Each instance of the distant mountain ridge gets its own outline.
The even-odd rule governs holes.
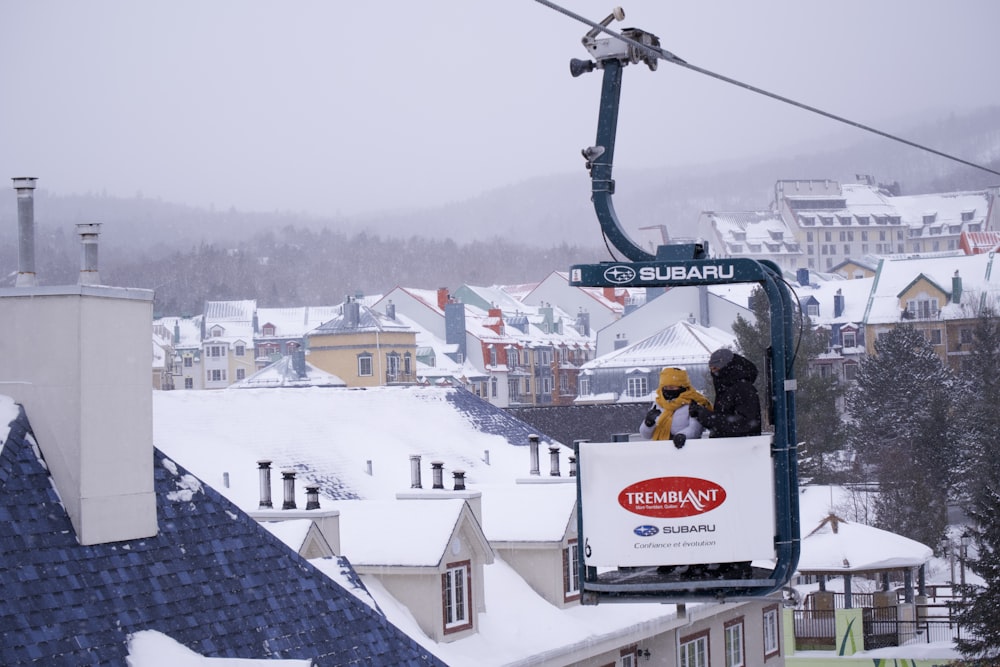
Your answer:
[[[494,237],[543,248],[564,243],[597,247],[603,244],[590,199],[590,182],[582,162],[578,172],[531,179],[455,203],[423,209],[374,213],[361,216],[331,218],[284,210],[268,213],[205,209],[140,197],[128,199],[96,195],[63,196],[46,191],[43,173],[36,193],[38,226],[55,234],[72,234],[71,222],[103,222],[107,247],[186,249],[201,243],[237,244],[238,240],[290,227],[405,238],[415,236],[453,240],[459,243],[488,240]],[[827,150],[815,146],[803,147],[803,154],[750,163],[702,165],[694,167],[634,170],[616,167],[617,192],[614,203],[624,228],[631,232],[645,225],[664,224],[673,236],[689,236],[702,210],[757,210],[770,205],[776,180],[827,178],[853,183],[857,174],[869,174],[883,182],[899,181],[904,194],[974,189],[1000,184],[1000,177],[879,137],[864,134],[857,143]],[[953,116],[918,126],[901,134],[909,139],[1000,171],[1000,107],[991,107],[963,116]],[[0,190],[0,241],[16,233],[16,207],[13,189]]]

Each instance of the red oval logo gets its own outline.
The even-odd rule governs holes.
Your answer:
[[[721,486],[712,481],[690,477],[660,477],[641,481],[627,487],[618,494],[618,502],[626,510],[644,516],[664,518],[677,518],[694,516],[705,513],[720,506],[726,500],[726,492]]]

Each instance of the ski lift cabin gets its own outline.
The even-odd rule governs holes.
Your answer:
[[[584,605],[605,602],[677,602],[766,596],[782,588],[795,572],[799,554],[799,537],[792,339],[794,304],[779,268],[771,262],[740,258],[709,258],[706,243],[660,246],[653,255],[633,243],[621,228],[611,200],[614,193],[612,167],[623,67],[642,62],[655,71],[658,59],[677,59],[660,48],[656,36],[637,29],[625,29],[619,35],[603,29],[614,20],[624,19],[619,7],[599,25],[580,18],[593,27],[582,40],[594,60],[571,60],[570,69],[574,77],[598,69],[604,73],[596,144],[582,151],[592,180],[592,198],[604,237],[626,260],[571,266],[570,283],[576,286],[613,287],[673,287],[755,282],[769,299],[772,336],[766,372],[766,401],[774,433],[754,437],[705,439],[681,450],[656,442],[578,443],[577,474],[580,585]],[[720,576],[709,576],[704,564],[749,564],[753,567],[719,568]],[[596,39],[602,31],[616,36]]]

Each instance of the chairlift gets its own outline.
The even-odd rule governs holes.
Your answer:
[[[582,150],[592,181],[592,200],[604,237],[626,260],[571,266],[570,285],[623,288],[697,286],[754,282],[762,288],[770,303],[771,339],[768,351],[765,399],[774,433],[744,438],[702,439],[681,450],[661,442],[577,443],[578,559],[582,603],[715,601],[768,596],[788,584],[796,568],[800,549],[793,357],[793,298],[779,267],[770,261],[745,258],[709,258],[707,242],[661,245],[653,255],[634,243],[622,229],[611,201],[615,190],[612,169],[623,68],[642,62],[655,71],[658,58],[679,59],[660,48],[657,36],[632,27],[605,39],[596,36],[613,21],[625,18],[620,7],[582,38],[593,60],[571,60],[570,69],[574,78],[598,69],[604,73],[595,145]],[[753,566],[713,568],[710,564],[748,564]]]

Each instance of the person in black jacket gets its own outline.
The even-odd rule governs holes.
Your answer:
[[[699,421],[710,433],[710,438],[752,436],[761,434],[761,405],[758,391],[754,385],[758,372],[756,366],[746,358],[725,348],[720,348],[711,354],[709,361],[715,392],[714,411],[695,405],[690,408],[691,416]]]
[[[712,375],[715,394],[714,411],[696,404],[689,407],[689,414],[711,432],[709,438],[756,436],[761,435],[762,424],[760,398],[754,383],[758,373],[756,366],[748,359],[725,348],[720,348],[712,353],[709,360],[709,369]],[[750,561],[739,562],[706,565],[697,567],[697,574],[724,579],[752,579],[753,573]]]

